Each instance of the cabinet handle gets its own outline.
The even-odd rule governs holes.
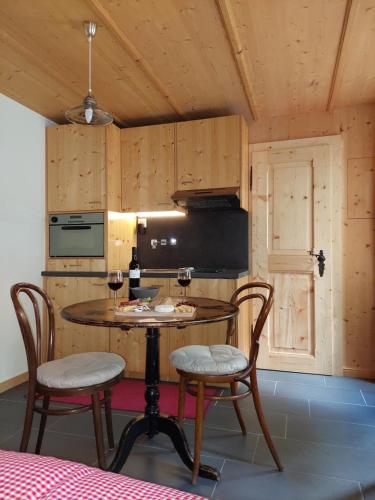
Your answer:
[[[88,204],[101,204],[101,201],[89,201]]]
[[[194,182],[191,180],[189,181],[181,181],[181,184],[191,184]]]
[[[68,264],[68,267],[82,267],[82,264]]]

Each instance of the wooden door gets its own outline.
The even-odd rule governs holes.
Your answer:
[[[62,125],[64,126],[46,128],[47,146],[47,199],[48,211],[70,211],[106,209],[106,178],[105,165],[106,160],[105,127],[91,127],[75,125]]]
[[[122,129],[121,131],[122,197],[122,210],[132,212],[175,209],[171,197],[175,189],[175,124],[165,124],[161,125]]]
[[[127,331],[123,331],[118,328],[110,328],[110,351],[123,356],[126,361],[125,377],[144,378],[145,370],[146,340],[145,334],[147,330],[138,328]],[[160,335],[159,351],[160,355],[160,375],[163,380],[169,380],[169,328],[160,328]],[[141,278],[141,285],[146,286],[157,285],[161,286],[159,295],[169,296],[169,279],[163,278]],[[126,282],[120,291],[122,296],[127,297],[128,287]]]
[[[177,123],[176,127],[177,157],[177,189],[181,190],[231,187],[241,185],[241,142],[242,138],[241,127],[245,125],[241,116],[223,117]]]
[[[333,191],[339,189],[340,183],[332,184],[332,159],[330,142],[314,145],[305,145],[307,140],[299,140],[257,145],[253,155],[253,185],[252,260],[253,278],[270,282],[275,287],[275,302],[269,320],[262,335],[258,366],[269,369],[332,374],[333,340],[332,271],[333,267],[332,240],[333,211],[331,203]],[[319,276],[316,257],[309,255],[313,249],[315,254],[322,249],[326,258],[326,265],[323,277]]]
[[[54,305],[56,330],[55,355],[56,359],[75,353],[100,351],[108,352],[109,348],[109,329],[107,328],[76,324],[63,319],[60,313],[61,309],[71,304],[88,300],[93,300],[107,298],[110,296],[106,278],[63,277],[47,277],[45,280],[47,292]]]

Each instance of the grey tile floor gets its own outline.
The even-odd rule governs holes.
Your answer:
[[[241,404],[248,431],[247,436],[242,437],[231,403],[221,402],[209,408],[205,421],[202,461],[221,470],[221,481],[217,483],[200,478],[196,486],[190,485],[190,474],[174,452],[167,437],[160,434],[152,439],[142,438],[137,442],[122,472],[131,476],[188,491],[217,500],[266,500],[357,499],[375,500],[375,383],[348,378],[259,370],[258,375],[264,409],[274,441],[286,469],[281,473],[276,470],[256,419],[251,399],[242,400]],[[50,417],[41,453],[74,460],[93,465],[97,463],[91,414],[61,417]],[[0,395],[0,448],[16,450],[19,446],[25,406],[24,396],[26,388],[22,385]],[[116,439],[133,414],[129,412],[114,411],[113,419]],[[191,443],[194,435],[194,421],[186,420],[185,428],[188,439]],[[31,445],[35,444],[37,422],[36,418]],[[113,456],[108,451],[108,461]]]

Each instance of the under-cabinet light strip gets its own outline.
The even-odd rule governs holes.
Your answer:
[[[113,212],[109,211],[108,214],[109,219],[113,220],[120,219],[128,219],[130,220],[136,217],[149,218],[164,217],[162,218],[171,217],[181,217],[187,215],[183,212],[177,211],[161,211],[143,212],[129,213],[117,212]]]

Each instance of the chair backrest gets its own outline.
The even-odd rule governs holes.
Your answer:
[[[232,296],[230,302],[238,307],[243,303],[249,300],[251,301],[260,300],[260,310],[256,319],[255,326],[251,325],[250,334],[250,342],[249,365],[250,371],[255,365],[259,350],[259,339],[273,303],[274,291],[273,286],[264,282],[251,282],[242,286],[235,291]],[[237,322],[229,322],[227,333],[227,343],[230,344],[233,336],[237,334]],[[267,296],[257,291],[256,293],[248,293],[245,295],[242,293],[252,289],[262,289],[267,290]]]
[[[37,300],[38,295],[41,297],[46,307],[47,315],[48,333],[47,338],[48,344],[47,357],[47,361],[52,360],[54,355],[55,325],[53,305],[50,299],[44,290],[33,284],[21,282],[13,285],[10,291],[11,297],[15,310],[21,331],[26,352],[30,383],[35,383],[37,368],[42,362],[42,325],[39,304]],[[30,300],[33,308],[35,331],[35,338],[34,340],[33,330],[27,313],[20,299],[21,294],[25,294]]]

